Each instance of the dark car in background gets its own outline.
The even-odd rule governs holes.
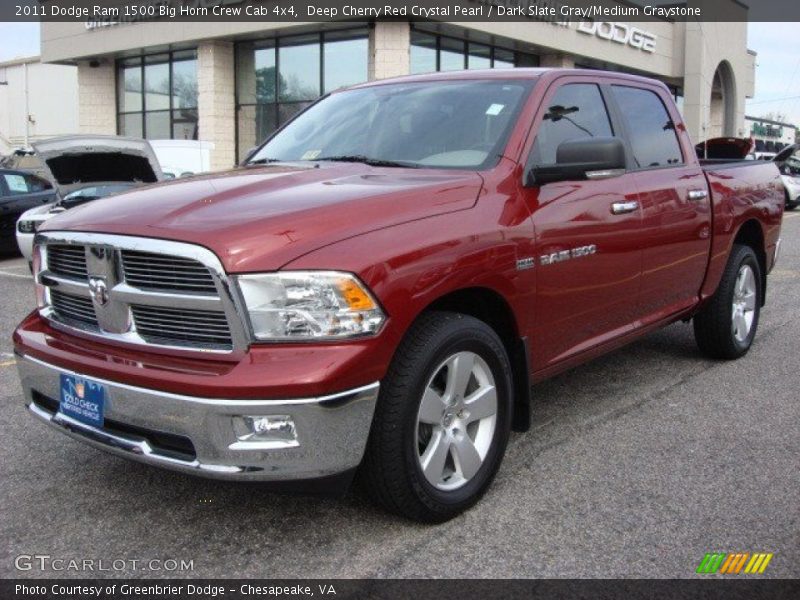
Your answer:
[[[15,236],[15,225],[20,215],[30,209],[57,200],[57,194],[53,185],[46,179],[25,171],[8,169],[0,169],[0,254],[17,253],[17,246]]]

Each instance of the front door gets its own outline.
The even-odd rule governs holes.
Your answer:
[[[626,173],[608,179],[563,181],[526,188],[527,202],[533,214],[536,249],[537,289],[535,323],[531,339],[532,362],[536,371],[551,367],[562,361],[633,329],[638,313],[637,306],[641,273],[641,237],[642,216],[632,175]],[[535,137],[527,164],[554,165],[558,145],[568,140],[619,135],[610,119],[603,90],[590,78],[577,76],[557,80],[548,91],[534,123]]]

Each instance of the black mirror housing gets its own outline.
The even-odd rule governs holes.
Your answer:
[[[624,170],[626,166],[625,147],[621,139],[614,137],[598,137],[577,139],[564,142],[559,145],[556,152],[556,164],[543,166],[535,165],[529,168],[526,174],[525,181],[526,186],[531,186],[560,181],[588,179],[587,172]]]

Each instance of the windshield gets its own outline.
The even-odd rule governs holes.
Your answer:
[[[61,201],[58,204],[62,206],[69,207],[77,205],[86,202],[107,197],[114,194],[126,191],[135,186],[133,182],[100,186],[93,186],[80,189],[69,194]]]
[[[262,162],[340,160],[371,163],[382,166],[476,169],[494,165],[503,151],[511,128],[532,84],[530,80],[443,81],[389,84],[334,93],[315,104],[280,131],[249,160],[250,164]]]

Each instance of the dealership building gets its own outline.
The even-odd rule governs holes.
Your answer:
[[[666,83],[676,97],[689,130],[696,140],[724,135],[749,136],[744,117],[745,99],[754,93],[755,54],[747,49],[746,7],[737,0],[730,0],[731,23],[653,21],[641,22],[590,22],[577,20],[500,22],[396,21],[302,23],[250,22],[54,22],[41,24],[42,61],[77,66],[80,132],[138,136],[154,139],[197,139],[214,142],[213,168],[227,168],[298,111],[324,93],[358,82],[415,73],[451,70],[538,66],[610,69],[654,77]]]

